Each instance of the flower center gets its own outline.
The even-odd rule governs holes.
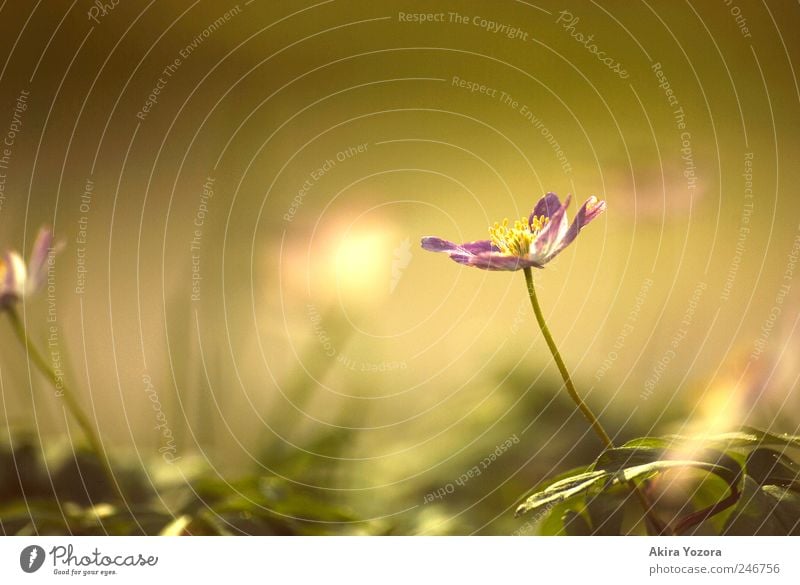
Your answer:
[[[535,216],[529,226],[528,218],[524,217],[515,221],[514,225],[510,227],[508,219],[504,219],[502,223],[496,222],[489,229],[491,243],[498,248],[501,252],[521,257],[529,254],[531,244],[550,219],[543,216]]]

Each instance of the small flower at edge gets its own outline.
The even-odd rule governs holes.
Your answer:
[[[33,246],[27,267],[19,254],[15,251],[6,251],[0,261],[0,309],[5,308],[14,303],[24,296],[28,296],[38,291],[46,280],[47,266],[48,257],[51,251],[57,251],[61,247],[53,248],[53,234],[49,228],[41,227]]]
[[[490,239],[458,244],[432,236],[422,238],[421,245],[423,249],[434,252],[446,252],[451,259],[459,263],[483,269],[513,271],[531,267],[542,268],[575,239],[582,228],[606,209],[606,203],[590,196],[580,209],[570,226],[565,211],[572,197],[568,194],[562,204],[556,193],[548,193],[538,201],[529,217],[518,220],[512,225],[506,220],[489,228]]]

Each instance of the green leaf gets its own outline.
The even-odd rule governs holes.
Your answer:
[[[712,473],[723,475],[727,474],[728,470],[722,466],[705,461],[683,460],[662,460],[626,468],[618,472],[614,476],[614,482],[620,483],[653,476],[658,472],[670,469],[684,467],[694,467],[705,470]]]
[[[580,504],[580,499],[551,506],[540,512],[541,518],[539,521],[534,517],[533,523],[538,521],[538,534],[544,536],[563,536],[568,534],[564,526],[564,519],[566,512],[573,509],[576,504]]]
[[[762,486],[762,491],[775,499],[777,503],[772,512],[773,516],[784,529],[786,534],[795,536],[800,534],[800,496],[794,491],[777,486],[771,485]]]
[[[738,448],[752,448],[764,445],[782,445],[800,449],[800,436],[794,436],[786,434],[776,434],[751,427],[745,426],[736,431],[711,435],[667,435],[663,437],[645,437],[634,439],[625,443],[621,448],[667,449],[682,445],[691,444],[705,448],[714,448],[724,450]]]
[[[759,448],[752,451],[748,456],[746,462],[747,474],[753,478],[759,485],[774,485],[786,487],[799,486],[800,466],[787,456],[775,450],[764,448]]]
[[[624,447],[608,449],[601,454],[596,461],[592,469],[598,470],[599,469],[613,471],[635,466],[646,464],[665,459],[666,449],[658,447],[651,447],[643,446],[641,447]]]
[[[719,435],[715,440],[729,447],[765,445],[785,445],[793,447],[800,447],[800,436],[793,436],[786,433],[776,434],[747,426],[743,426],[740,430],[736,432]]]
[[[625,448],[642,449],[665,450],[671,446],[673,442],[665,438],[659,437],[642,437],[627,442],[620,447],[620,449]]]
[[[727,497],[730,487],[728,483],[719,476],[712,474],[705,474],[692,491],[691,500],[691,507],[696,511],[706,509],[722,501]],[[734,507],[730,507],[704,520],[708,525],[708,530],[715,534],[720,534],[724,527],[726,521]],[[692,528],[691,534],[701,529],[702,523]]]
[[[583,515],[579,512],[570,508],[564,514],[562,518],[562,522],[567,535],[572,536],[592,536],[592,531],[591,527]]]
[[[800,436],[793,436],[786,434],[776,434],[751,427],[745,426],[738,431],[705,436],[705,435],[692,436],[668,435],[664,438],[672,443],[677,442],[681,443],[692,442],[723,449],[747,447],[757,447],[763,445],[785,445],[793,447],[800,447]]]
[[[621,534],[625,508],[626,496],[613,494],[607,492],[603,492],[589,499],[586,505],[586,509],[588,513],[591,524],[592,534],[596,535],[611,536],[617,536]]]
[[[602,491],[637,479],[650,477],[663,470],[681,467],[696,467],[722,476],[729,475],[729,470],[717,464],[704,461],[680,460],[661,460],[617,470],[598,470],[579,474],[554,483],[542,491],[532,495],[521,505],[517,508],[516,515],[520,515],[547,505],[561,503],[583,494],[598,486],[602,486]]]
[[[659,448],[637,447],[624,447],[613,449],[609,449],[602,453],[595,464],[594,469],[601,469],[613,471],[645,466],[652,463],[673,461],[670,459],[664,459],[668,454],[666,450]],[[737,485],[742,472],[741,465],[733,458],[727,454],[719,451],[708,449],[692,450],[687,461],[695,462],[688,465],[701,468],[720,476],[730,485]]]
[[[745,475],[743,492],[738,504],[726,523],[723,534],[732,535],[800,535],[800,497],[791,491],[777,486],[761,486],[751,477]]]
[[[524,503],[517,508],[516,515],[520,515],[549,504],[557,504],[579,495],[585,492],[593,486],[607,479],[610,474],[604,471],[596,471],[579,474],[556,482],[551,485],[542,491],[534,494],[527,499]]]
[[[562,480],[592,471],[592,465],[586,465],[574,468],[556,475],[550,478],[544,480],[537,484],[531,491],[535,493],[542,491],[548,487]]]

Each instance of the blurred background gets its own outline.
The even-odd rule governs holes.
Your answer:
[[[437,235],[457,242],[485,238],[492,222],[521,216],[547,191],[573,195],[572,214],[590,194],[607,201],[608,210],[535,279],[546,317],[579,389],[615,438],[753,425],[797,434],[800,421],[798,382],[800,246],[798,140],[798,5],[786,2],[490,2],[448,1],[168,2],[77,2],[0,7],[0,245],[28,254],[39,225],[50,224],[64,246],[48,275],[48,287],[22,307],[29,334],[58,363],[110,449],[150,478],[164,461],[184,475],[197,468],[222,478],[263,473],[350,510],[360,519],[391,524],[398,533],[513,534],[533,530],[512,511],[537,481],[593,459],[602,448],[570,403],[533,317],[521,273],[491,273],[463,267],[419,248],[420,236]],[[4,319],[0,327],[3,436],[26,432],[54,450],[81,441],[53,390],[29,363]]]

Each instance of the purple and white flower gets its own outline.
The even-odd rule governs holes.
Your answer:
[[[425,250],[436,252],[446,252],[451,259],[459,263],[483,269],[513,271],[531,267],[542,268],[572,242],[581,230],[585,226],[606,209],[606,203],[592,196],[581,207],[570,226],[566,211],[572,197],[568,194],[563,203],[555,193],[548,193],[539,200],[528,218],[523,218],[510,225],[507,219],[489,228],[490,239],[457,244],[434,236],[422,237],[421,244]]]

